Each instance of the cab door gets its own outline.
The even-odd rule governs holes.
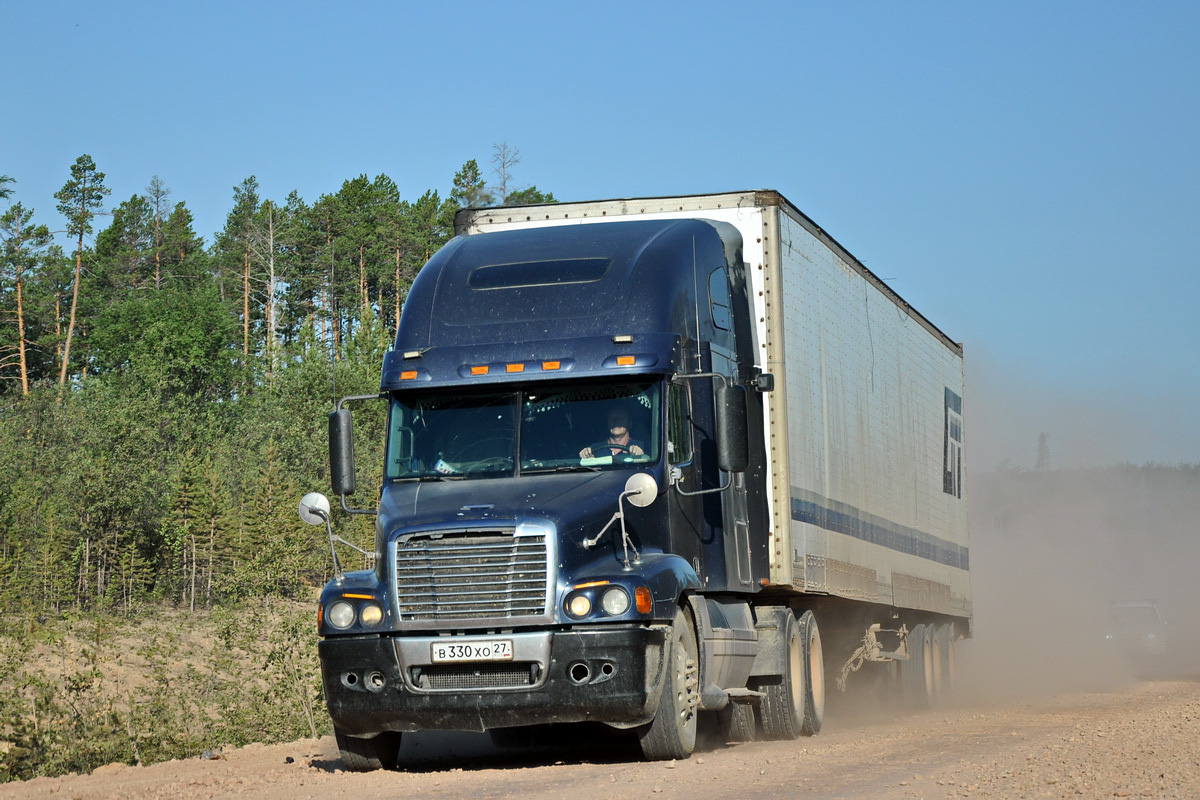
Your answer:
[[[729,488],[719,494],[722,540],[723,547],[719,556],[723,561],[726,579],[725,588],[732,590],[743,590],[751,588],[753,581],[750,558],[748,507],[746,475],[741,472],[730,474],[717,470],[720,485],[729,484]],[[709,369],[733,382],[737,382],[738,368],[733,305],[728,271],[724,265],[711,271],[707,278],[707,295],[709,307],[709,321],[712,327],[708,350]]]
[[[703,552],[714,539],[714,532],[705,523],[704,495],[693,494],[702,488],[700,462],[697,452],[697,434],[692,402],[691,381],[678,380],[668,384],[667,407],[667,463],[671,488],[669,492],[670,536],[671,550],[691,563],[704,586],[708,586],[710,578]]]

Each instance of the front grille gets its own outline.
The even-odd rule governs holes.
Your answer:
[[[415,535],[396,543],[395,584],[399,618],[406,621],[445,621],[450,620],[534,617],[546,614],[548,564],[546,535],[517,535],[511,530],[492,531]]]
[[[428,666],[413,670],[413,683],[421,689],[434,690],[472,690],[528,687],[536,684],[537,669],[535,665],[507,664],[503,665],[474,665]]]

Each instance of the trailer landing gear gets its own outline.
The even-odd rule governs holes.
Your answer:
[[[923,709],[948,705],[952,699],[955,680],[955,633],[952,623],[916,624],[910,629],[903,625],[896,629],[886,629],[876,623],[867,629],[862,642],[840,670],[837,680],[838,689],[844,691],[849,674],[859,670],[868,662],[898,662],[898,678],[891,687],[899,696],[904,705],[912,708]],[[892,650],[886,650],[880,640],[881,636],[896,638]]]

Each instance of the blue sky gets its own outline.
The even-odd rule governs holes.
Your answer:
[[[140,192],[156,174],[193,212],[206,242],[223,225],[235,184],[254,174],[265,196],[281,200],[294,188],[310,202],[359,174],[388,174],[412,200],[429,188],[448,194],[454,172],[472,157],[490,175],[493,145],[504,142],[521,152],[514,179],[571,200],[773,188],[781,191],[968,350],[968,454],[974,469],[1033,465],[1039,432],[1049,433],[1053,465],[1200,461],[1200,111],[1200,4],[1193,2],[834,3],[716,2],[343,2],[82,3],[7,3],[3,13],[5,82],[0,117],[0,173],[17,178],[14,196],[52,227],[62,226],[52,200],[77,156],[88,152],[107,176],[112,205]]]

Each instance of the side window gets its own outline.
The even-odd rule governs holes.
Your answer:
[[[962,498],[963,439],[962,398],[947,387],[945,393],[944,454],[944,492],[958,498]]]
[[[725,268],[719,268],[710,274],[708,284],[709,302],[712,319],[715,326],[719,329],[727,331],[732,330],[731,303]]]
[[[668,462],[674,464],[684,463],[692,460],[692,446],[690,404],[688,387],[684,384],[671,384],[669,388],[668,429]]]

